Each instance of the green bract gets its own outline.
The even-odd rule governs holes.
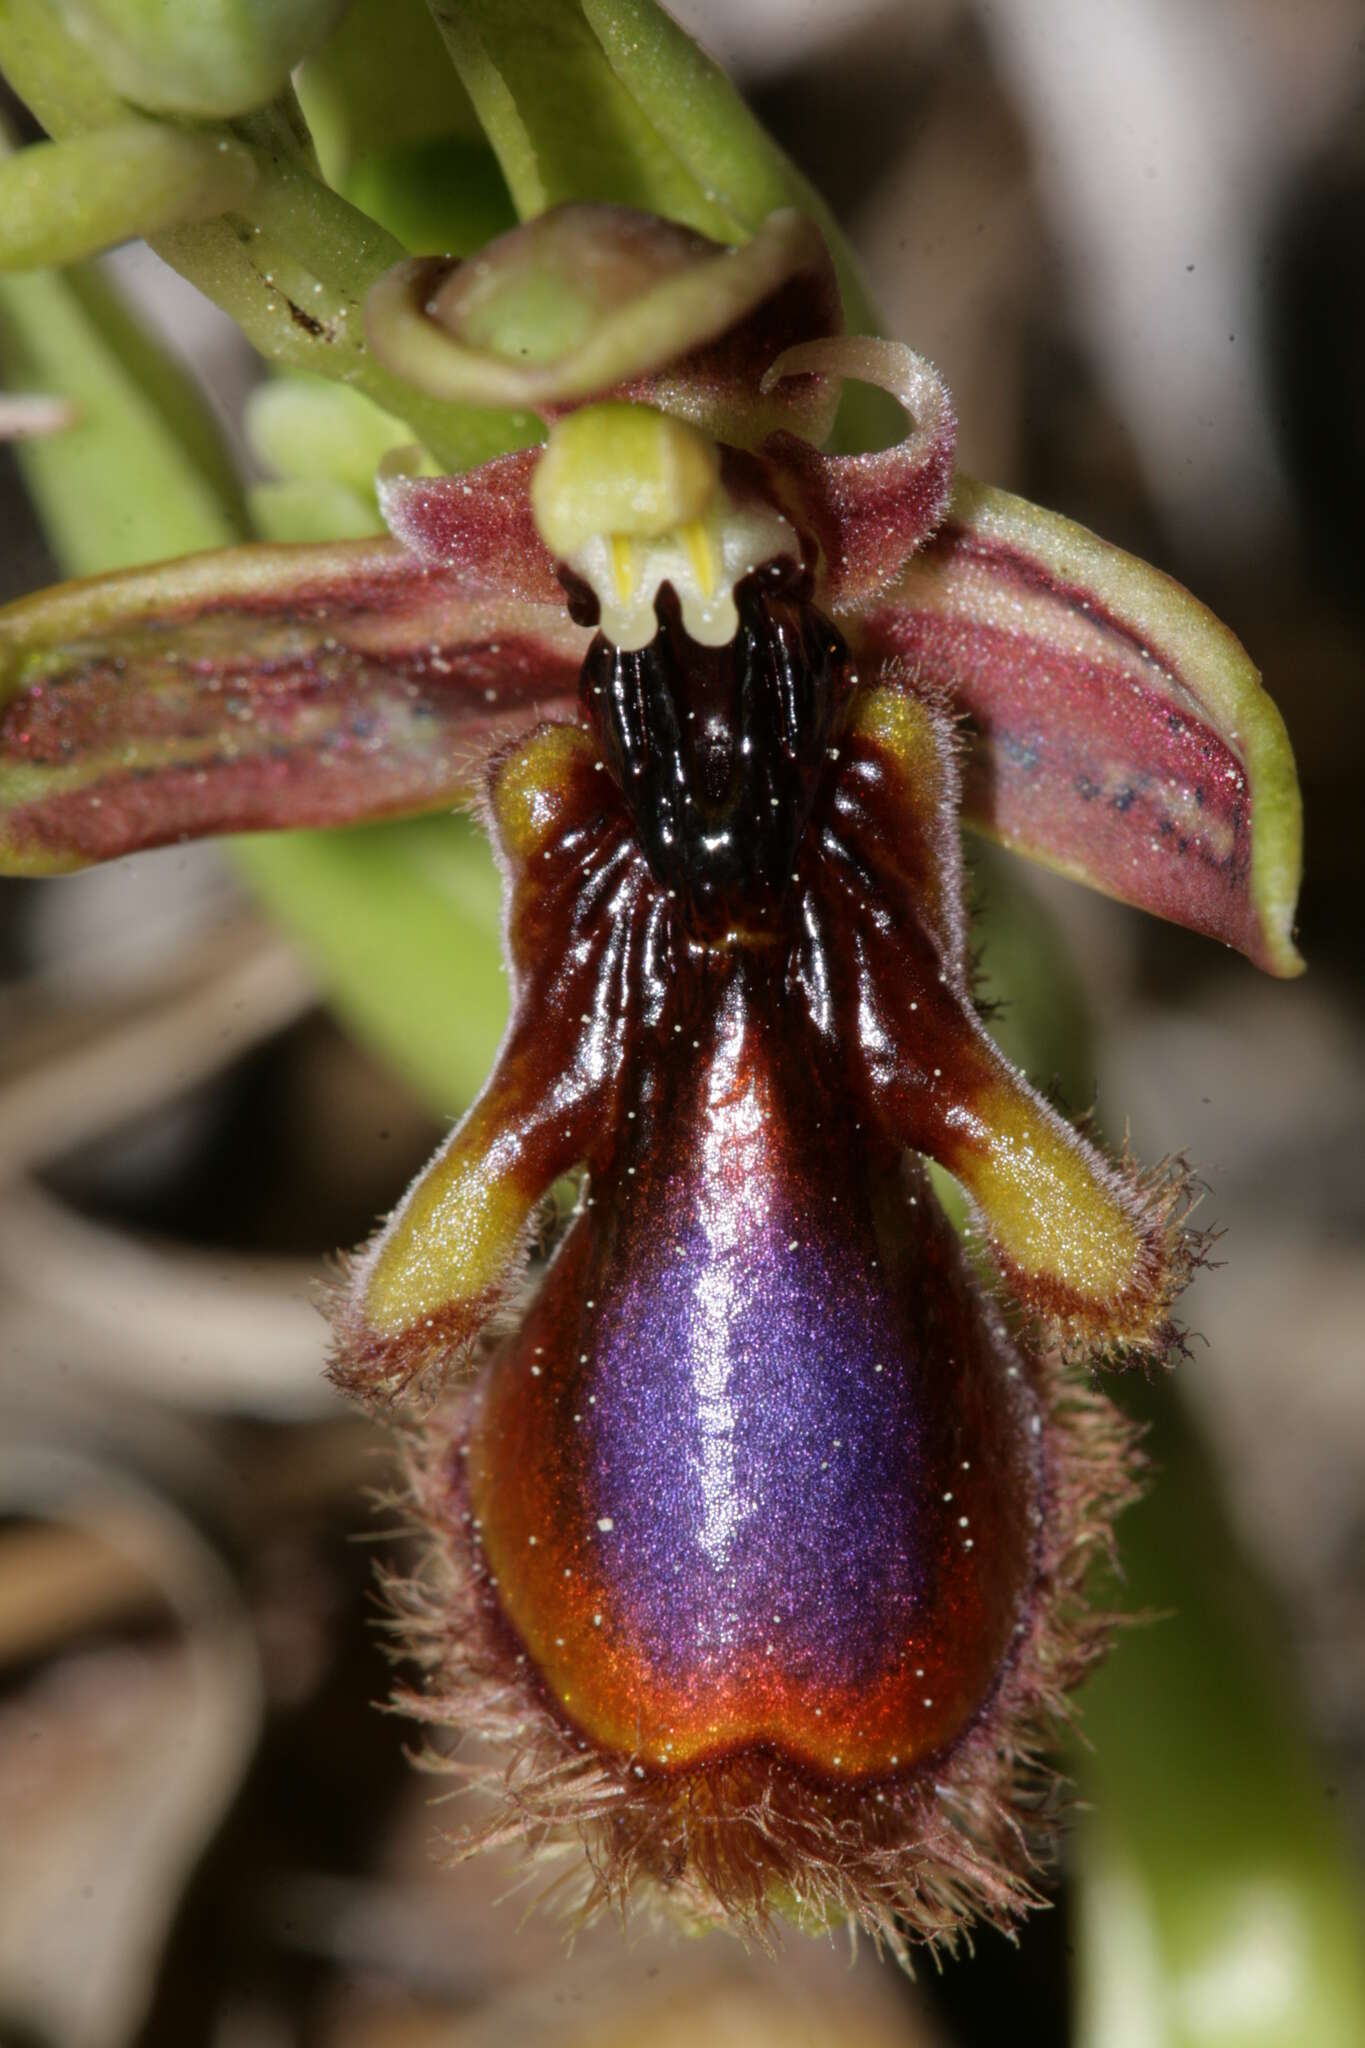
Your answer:
[[[395,375],[433,396],[469,406],[542,408],[574,402],[657,371],[706,341],[720,337],[796,278],[834,304],[824,243],[808,218],[786,209],[774,213],[737,247],[723,249],[663,219],[605,205],[555,209],[496,241],[470,261],[414,259],[397,267],[369,294],[365,332],[376,355]],[[750,407],[749,432],[773,424],[761,407]]]
[[[245,203],[257,177],[251,153],[230,135],[192,132],[151,121],[128,119],[62,142],[39,143],[0,162],[0,269],[17,269],[74,262],[134,235],[147,236],[179,222],[214,218]]]

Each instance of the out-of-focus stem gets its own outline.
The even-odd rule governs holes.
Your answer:
[[[1158,1471],[1152,1494],[1120,1527],[1126,1608],[1162,1617],[1129,1631],[1081,1697],[1082,1729],[1090,1748],[1076,1763],[1086,1807],[1077,1829],[1079,2048],[1353,2048],[1365,2038],[1365,1900],[1309,1741],[1273,1616],[1225,1518],[1216,1473],[1188,1413],[1173,1392],[1158,1386],[1136,1403],[1153,1422],[1147,1445]]]
[[[327,186],[316,173],[297,109],[284,102],[232,124],[221,132],[250,149],[258,173],[249,211],[153,235],[152,248],[231,315],[255,347],[271,360],[351,383],[407,424],[444,467],[460,469],[538,437],[536,423],[518,415],[468,410],[425,398],[386,372],[365,349],[360,310],[370,286],[406,253],[394,238]],[[113,124],[125,114],[119,102],[89,81],[90,68],[39,0],[2,0],[0,7],[0,66],[52,136],[59,138]]]

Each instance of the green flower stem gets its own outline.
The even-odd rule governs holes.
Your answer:
[[[136,325],[99,271],[84,267],[61,275],[45,272],[0,278],[0,358],[10,385],[54,392],[73,403],[75,423],[52,437],[21,443],[15,451],[54,552],[68,574],[89,574],[136,565],[150,558],[238,542],[249,533],[243,497],[215,425],[194,384]]]
[[[192,132],[151,121],[130,119],[57,142],[37,143],[0,163],[0,268],[7,270],[74,263],[113,244],[186,221],[209,219],[246,202],[257,176],[252,154],[232,137]]]
[[[848,324],[853,331],[878,332],[878,322],[849,245],[829,209],[752,116],[729,80],[651,0],[429,0],[430,9],[500,162],[518,212],[524,220],[566,200],[609,200],[656,212],[722,241],[742,241],[778,207],[793,206],[817,218],[834,257]],[[885,445],[902,432],[899,413],[884,394],[851,383],[841,404],[834,445],[847,449]]]
[[[252,115],[224,130],[196,130],[197,135],[226,135],[250,149],[257,173],[247,212],[151,236],[152,248],[229,313],[259,352],[275,361],[353,384],[382,407],[402,418],[445,468],[459,469],[538,438],[538,425],[524,416],[462,408],[424,398],[383,369],[365,350],[360,307],[372,283],[406,253],[399,242],[322,182],[311,164],[304,133],[286,105]],[[87,80],[90,67],[40,0],[0,0],[0,66],[54,138],[62,139],[117,122],[125,110]]]
[[[283,116],[272,109],[235,125],[254,150],[260,176],[252,201],[250,222],[232,219],[172,231],[153,240],[153,247],[235,319],[253,345],[274,361],[349,383],[386,411],[403,419],[444,468],[457,471],[539,438],[539,424],[526,415],[461,407],[426,398],[383,368],[364,346],[362,307],[370,287],[407,252],[396,239],[324,184],[304,162]]]
[[[1365,2039],[1365,1900],[1309,1745],[1275,1621],[1221,1509],[1218,1481],[1195,1427],[1172,1392],[1156,1386],[1133,1400],[1152,1430],[1147,1443],[1157,1469],[1154,1491],[1120,1526],[1125,1608],[1162,1617],[1129,1631],[1081,1696],[1081,1727],[1089,1749],[1075,1761],[1085,1808],[1077,1829],[1079,2048],[1351,2048]]]

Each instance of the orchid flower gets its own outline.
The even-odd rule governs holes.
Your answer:
[[[652,1883],[697,1918],[855,1915],[900,1953],[908,1936],[943,1942],[974,1912],[1005,1923],[1030,1900],[1028,1848],[1050,1803],[1039,1750],[1106,1633],[1084,1598],[1087,1567],[1135,1482],[1129,1433],[1077,1363],[1164,1360],[1180,1342],[1171,1307],[1199,1253],[1179,1165],[1145,1175],[1074,1130],[995,1048],[971,1000],[958,822],[1292,975],[1299,813],[1285,733],[1244,651],[1186,590],[1070,523],[954,473],[954,412],[935,369],[901,344],[843,335],[836,277],[817,228],[786,210],[737,249],[622,206],[555,207],[465,262],[406,262],[370,293],[366,336],[380,364],[434,398],[538,414],[547,440],[453,476],[400,456],[380,476],[389,539],[236,549],[62,586],[0,613],[0,847],[7,872],[49,874],[206,834],[349,823],[473,805],[502,861],[513,1018],[485,1089],[337,1291],[335,1378],[358,1399],[408,1416],[412,1486],[432,1555],[392,1596],[426,1682],[407,1704],[427,1721],[511,1738],[494,1836],[583,1840],[597,1901]],[[845,379],[886,391],[908,417],[902,440],[868,455],[821,452]],[[527,1263],[547,1195],[577,1173],[578,1207],[542,1272]],[[924,1161],[946,1168],[969,1201],[977,1248],[965,1251],[936,1201]]]

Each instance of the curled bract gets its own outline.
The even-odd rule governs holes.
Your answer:
[[[823,439],[838,395],[822,380],[807,376],[769,400],[753,375],[755,363],[769,364],[794,337],[823,335],[839,325],[839,305],[832,264],[814,224],[795,211],[779,211],[738,249],[719,247],[693,231],[619,205],[578,205],[559,208],[503,236],[466,262],[418,258],[399,266],[370,293],[365,326],[372,348],[391,370],[436,397],[469,404],[557,411],[611,390],[686,417],[721,439],[745,444],[783,424]]]
[[[395,540],[236,552],[50,592],[0,614],[0,849],[19,872],[45,872],[200,833],[391,816],[472,801],[488,824],[505,871],[512,1022],[484,1091],[350,1272],[334,1306],[339,1383],[382,1408],[413,1402],[411,1481],[431,1555],[391,1596],[426,1675],[413,1712],[512,1741],[494,1834],[585,1841],[597,1899],[647,1879],[702,1917],[857,1914],[885,1941],[948,1940],[972,1911],[1006,1922],[1030,1898],[1028,1840],[1051,1800],[1039,1749],[1105,1632],[1084,1602],[1086,1569],[1133,1484],[1130,1442],[1105,1400],[1071,1381],[1076,1359],[1162,1361],[1179,1342],[1171,1308],[1197,1253],[1180,1169],[1144,1176],[1079,1133],[1001,1056],[970,998],[958,819],[1292,974],[1298,816],[1284,731],[1238,643],[1177,585],[1066,522],[953,476],[954,415],[938,373],[901,345],[839,335],[828,266],[807,223],[781,215],[739,252],[613,207],[552,212],[455,271],[402,269],[370,303],[369,333],[393,369],[442,394],[541,411],[549,442],[454,478],[387,473],[380,499]],[[901,440],[866,456],[820,449],[844,377],[879,384],[908,414]],[[534,1283],[528,1261],[546,1196],[566,1173],[579,1176],[578,1210]],[[923,1160],[954,1175],[974,1214],[980,1259],[968,1258],[936,1205]]]

